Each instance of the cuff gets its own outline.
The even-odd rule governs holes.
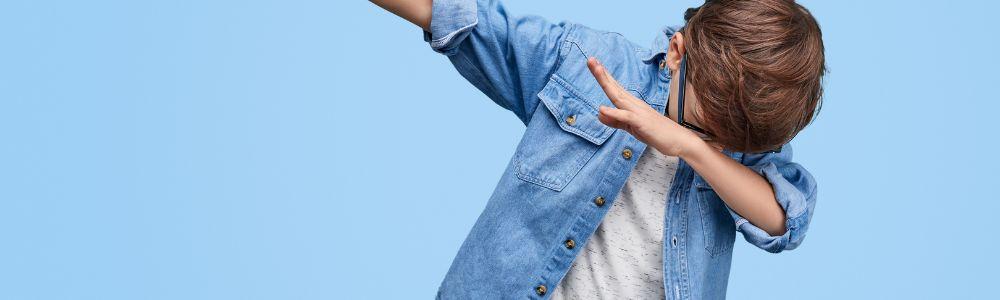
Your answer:
[[[775,193],[775,197],[779,204],[785,211],[786,223],[786,229],[784,234],[779,236],[772,236],[765,231],[754,225],[731,209],[729,211],[736,221],[736,229],[742,233],[747,241],[766,251],[775,253],[796,248],[802,241],[803,235],[808,224],[809,215],[807,211],[807,196],[783,176],[774,163],[768,163],[762,166],[750,168],[764,176],[771,185]]]
[[[424,40],[429,43],[431,47],[434,51],[448,55],[454,54],[457,49],[458,44],[466,38],[471,32],[478,22],[477,10],[478,6],[476,0],[433,0],[432,9],[432,16],[430,26],[430,31],[423,31]]]

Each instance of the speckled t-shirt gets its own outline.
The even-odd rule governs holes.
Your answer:
[[[662,154],[652,147],[648,147],[641,156],[618,196],[600,224],[576,258],[568,272],[553,292],[552,299],[664,299],[662,263],[664,212],[667,193],[677,169],[679,158]]]

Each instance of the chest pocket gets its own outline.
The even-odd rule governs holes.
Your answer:
[[[613,106],[587,67],[587,57],[598,57],[616,77],[626,90],[644,101],[643,86],[637,82],[647,82],[641,75],[644,69],[635,46],[630,44],[619,34],[597,31],[574,25],[560,49],[561,62],[542,89],[537,94],[540,104],[534,113],[519,147],[514,156],[514,173],[518,178],[559,192],[572,181],[616,130],[598,121],[598,109],[600,105]]]
[[[603,143],[612,135],[615,129],[605,125],[598,120],[597,104],[587,99],[573,86],[557,75],[553,75],[538,95],[542,105],[535,113],[514,156],[514,174],[521,179],[560,192],[580,171],[595,154]]]

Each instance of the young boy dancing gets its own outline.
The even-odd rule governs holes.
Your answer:
[[[430,47],[448,57],[460,74],[496,103],[514,113],[526,126],[525,133],[491,198],[460,249],[438,291],[438,299],[493,299],[524,298],[589,299],[597,298],[724,299],[736,231],[752,244],[772,253],[792,249],[802,242],[815,206],[816,184],[809,172],[793,161],[789,141],[811,121],[819,110],[825,66],[820,27],[807,9],[791,0],[714,0],[684,12],[685,26],[660,30],[651,48],[640,47],[617,34],[567,22],[553,23],[536,16],[513,16],[496,0],[371,0],[378,5],[423,28]]]

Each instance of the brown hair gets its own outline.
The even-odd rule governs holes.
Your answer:
[[[704,128],[712,134],[714,139],[728,149],[743,152],[757,152],[776,149],[789,141],[811,121],[821,108],[822,77],[826,72],[823,43],[819,26],[809,11],[792,0],[708,0],[700,7],[688,9],[684,17],[686,22],[683,31],[688,62],[688,79],[699,97],[698,112]]]

